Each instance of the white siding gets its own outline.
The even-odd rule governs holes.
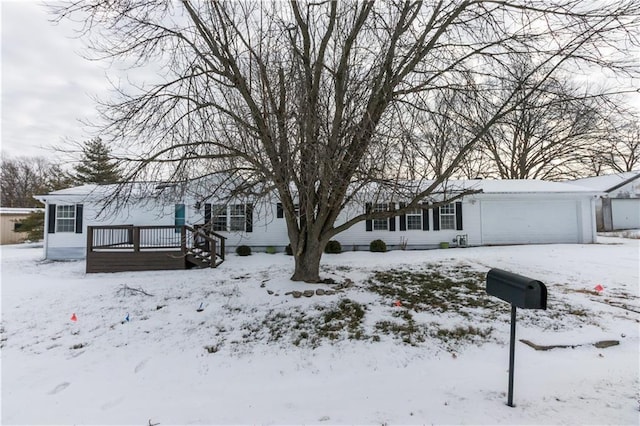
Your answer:
[[[611,208],[613,229],[617,230],[624,229],[636,229],[640,228],[640,199],[636,198],[630,198],[626,199],[611,199]]]
[[[370,242],[381,238],[391,250],[406,245],[410,249],[434,248],[442,242],[452,243],[458,235],[467,235],[467,245],[473,246],[489,244],[566,243],[589,243],[595,240],[594,208],[591,195],[535,193],[513,194],[485,193],[463,198],[462,202],[463,230],[434,230],[433,213],[429,211],[429,230],[400,230],[400,216],[395,217],[395,231],[366,231],[366,221],[358,223],[334,237],[348,250],[355,246],[359,249],[368,249]],[[100,204],[77,196],[52,197],[47,202],[58,204],[84,204],[82,234],[68,233],[45,234],[46,257],[52,259],[83,258],[86,252],[87,226],[110,225],[174,225],[174,201],[156,200],[135,204],[113,211],[106,211],[99,215]],[[228,252],[242,244],[252,246],[257,251],[272,246],[281,249],[289,243],[285,219],[276,217],[276,199],[270,199],[254,205],[253,232],[221,232],[227,239]],[[186,223],[190,225],[204,223],[205,206],[203,202],[198,203],[198,209],[194,200],[186,199],[178,202],[186,205]],[[364,206],[353,205],[343,211],[336,222],[337,226],[364,212]],[[215,205],[216,200],[205,200]]]

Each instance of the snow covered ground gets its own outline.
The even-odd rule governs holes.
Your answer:
[[[84,274],[84,262],[41,262],[42,249],[28,244],[2,247],[1,320],[2,424],[291,424],[639,424],[639,393],[639,240],[599,237],[600,244],[496,247],[378,253],[354,252],[323,256],[322,274],[339,284],[302,284],[289,281],[294,260],[287,255],[257,253],[245,258],[232,255],[218,269],[102,274]],[[440,271],[457,279],[478,276],[495,266],[542,280],[550,291],[547,311],[518,311],[517,337],[542,345],[575,345],[540,352],[518,341],[516,351],[514,408],[506,406],[510,306],[481,294],[468,294],[466,301],[484,301],[476,307],[432,309],[372,291],[374,273],[392,270],[413,273]],[[352,328],[332,329],[343,320],[331,318],[339,307],[364,307],[364,311],[350,310],[351,319],[363,317]],[[294,290],[331,289],[350,281],[354,284],[331,295],[295,298],[284,294]],[[400,324],[410,337],[381,332],[380,324]],[[476,330],[487,335],[452,337],[453,330]],[[603,340],[618,340],[620,345],[599,349],[591,344]]]

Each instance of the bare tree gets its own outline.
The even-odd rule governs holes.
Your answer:
[[[633,115],[627,115],[623,120],[619,120],[612,133],[608,146],[601,154],[605,164],[611,168],[614,172],[624,172],[636,170],[640,167],[640,118]]]
[[[58,19],[70,16],[84,22],[83,33],[95,55],[138,65],[152,63],[163,72],[161,82],[123,90],[118,101],[104,103],[101,110],[107,125],[100,129],[101,137],[124,141],[132,155],[125,155],[127,180],[169,179],[190,180],[213,174],[229,176],[236,192],[257,198],[263,190],[275,192],[282,204],[295,260],[293,280],[318,281],[320,260],[324,246],[333,236],[365,219],[389,217],[399,212],[366,212],[364,208],[343,223],[335,223],[345,206],[366,197],[406,201],[406,209],[414,208],[426,198],[443,203],[465,194],[435,194],[441,184],[455,172],[460,162],[501,118],[527,99],[555,73],[580,63],[632,74],[638,71],[615,47],[636,42],[639,6],[635,0],[605,4],[568,0],[551,3],[528,0],[506,1],[393,1],[245,2],[134,0],[123,2],[107,0],[78,0],[55,9]],[[407,143],[408,124],[435,111],[433,101],[443,89],[458,91],[460,99],[481,97],[495,101],[487,105],[483,122],[468,128],[458,146],[439,168],[437,179],[407,188],[406,179],[410,157],[425,165],[432,151],[415,143]],[[505,58],[513,55],[527,57],[539,81],[525,88],[496,87],[493,77],[505,78],[509,64]]]
[[[72,181],[68,174],[64,172],[60,166],[51,162],[43,157],[12,157],[3,156],[1,160],[0,169],[0,204],[4,207],[15,207],[19,208],[30,207],[38,207],[42,204],[33,198],[34,195],[43,194],[70,186]]]
[[[484,140],[484,146],[492,161],[492,171],[499,177],[505,179],[532,179],[559,180],[580,175],[584,165],[583,159],[596,143],[606,137],[606,121],[604,111],[608,110],[606,96],[588,95],[584,89],[578,90],[573,82],[566,76],[547,78],[540,83],[538,73],[532,73],[528,64],[516,63],[513,67],[513,80],[503,80],[498,84],[506,84],[512,86],[507,88],[507,93],[516,93],[513,98],[514,108],[507,114],[503,116],[487,134]],[[531,92],[531,86],[537,86],[535,90]]]

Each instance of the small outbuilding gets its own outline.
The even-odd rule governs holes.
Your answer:
[[[0,207],[0,244],[14,244],[22,242],[27,238],[27,232],[20,232],[20,221],[28,217],[32,213],[45,210],[41,208],[18,208]]]
[[[569,183],[589,188],[602,194],[596,202],[596,222],[598,231],[611,231],[631,229],[640,229],[640,170],[627,172],[605,175],[574,180]]]

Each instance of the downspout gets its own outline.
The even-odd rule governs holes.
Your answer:
[[[48,238],[49,232],[48,228],[49,220],[49,210],[48,201],[45,199],[39,198],[35,198],[37,199],[45,204],[45,209],[44,224],[43,231],[44,229],[43,242],[43,246],[44,260],[48,259]]]
[[[596,201],[598,197],[597,195],[593,195],[590,200],[591,214],[590,213],[591,219],[591,243],[597,243],[597,230],[596,207]]]

